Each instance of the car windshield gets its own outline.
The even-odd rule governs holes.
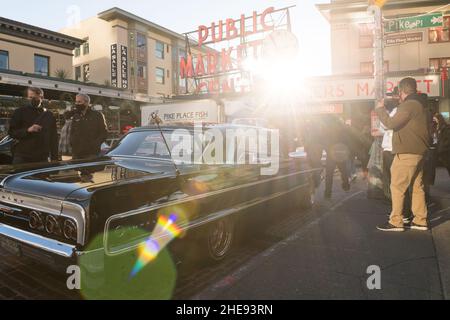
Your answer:
[[[113,150],[108,153],[109,156],[125,156],[146,157],[166,159],[170,159],[170,155],[160,132],[156,131],[141,131],[139,132],[134,132],[127,135]],[[172,148],[172,144],[169,131],[164,133],[170,148]]]

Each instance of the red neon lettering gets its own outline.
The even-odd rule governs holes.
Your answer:
[[[202,54],[198,54],[197,57],[196,74],[198,76],[204,75],[205,73],[205,68],[203,60],[203,56]]]
[[[212,23],[211,29],[212,31],[212,40],[214,43],[219,42],[223,40],[223,21],[221,20],[220,19],[218,29],[219,29],[217,34],[216,31],[216,27],[215,23]]]
[[[209,52],[207,55],[208,74],[210,74],[211,75],[216,73],[218,61],[218,54],[217,52],[211,53]]]
[[[358,83],[357,88],[357,96],[361,96],[361,92],[367,96],[369,96],[369,84],[367,83],[365,83],[362,87],[360,83]]]
[[[274,7],[270,7],[263,12],[261,16],[261,21],[260,23],[264,30],[265,31],[269,31],[274,29],[274,27],[272,24],[271,26],[266,23],[266,16],[273,13],[275,10],[275,8]]]
[[[238,30],[235,25],[235,21],[232,19],[227,19],[226,24],[227,25],[226,30],[226,36],[227,40],[230,40],[236,38],[238,35]]]
[[[433,80],[425,79],[427,80],[422,81],[427,84],[427,94],[430,94],[431,92],[431,85],[433,82]]]
[[[227,50],[226,49],[222,49],[221,57],[222,67],[222,72],[226,72],[230,70],[232,70],[233,66],[231,56],[233,49],[233,47],[232,47]]]
[[[241,36],[246,34],[246,17],[243,13],[241,16],[240,25],[240,32]]]
[[[199,47],[201,47],[204,42],[208,39],[209,35],[209,31],[207,27],[202,25],[203,26],[199,26],[198,35],[198,39]]]
[[[187,63],[184,57],[181,58],[180,65],[180,75],[182,79],[186,78],[192,78],[194,73],[193,68],[192,56],[189,54],[187,58]]]

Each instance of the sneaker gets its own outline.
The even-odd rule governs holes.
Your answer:
[[[408,225],[411,224],[411,223],[413,219],[412,217],[407,217],[409,218],[403,218],[403,220],[404,224]]]
[[[413,223],[412,223],[409,228],[413,230],[424,231],[428,231],[429,229],[430,228],[426,225],[422,226],[424,225],[420,225]]]
[[[412,222],[413,218],[411,217],[407,218],[403,218],[403,221],[405,225],[410,224]],[[390,218],[391,214],[387,214],[387,217]]]
[[[398,227],[391,225],[393,224],[388,223],[382,226],[378,226],[377,229],[381,231],[388,232],[404,232],[405,230],[405,228],[403,227]]]

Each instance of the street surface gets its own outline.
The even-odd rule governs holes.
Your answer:
[[[332,200],[324,200],[320,189],[317,194],[317,203],[311,211],[294,210],[280,215],[273,224],[241,241],[230,258],[221,264],[211,265],[198,265],[187,263],[179,265],[179,282],[173,299],[372,299],[448,299],[450,294],[450,180],[445,171],[439,170],[436,186],[432,190],[434,202],[430,210],[433,231],[428,232],[408,231],[404,233],[383,233],[376,230],[376,226],[386,221],[389,204],[378,200],[369,200],[366,196],[366,182],[359,178],[352,186],[352,190],[347,193],[339,190],[340,182],[336,182]],[[80,299],[79,293],[66,289],[66,274],[58,275],[35,262],[12,257],[0,249],[0,299]],[[381,268],[381,290],[368,290],[367,285],[367,268],[374,265]]]

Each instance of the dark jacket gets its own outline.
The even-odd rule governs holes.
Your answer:
[[[105,119],[102,113],[93,110],[89,108],[85,115],[76,112],[72,119],[72,124],[70,140],[73,156],[76,158],[80,158],[97,155],[101,152],[101,145],[107,138],[107,128]]]
[[[33,159],[45,160],[49,157],[53,160],[58,160],[58,141],[56,120],[52,113],[43,108],[36,108],[30,105],[27,105],[16,110],[13,114],[10,123],[9,135],[13,138],[17,140],[17,142],[13,148],[13,154],[15,155]],[[42,131],[37,133],[30,133],[26,130],[35,124],[42,126]]]
[[[429,148],[430,144],[429,117],[429,112],[423,107],[423,98],[416,94],[411,94],[398,108],[398,110],[395,116],[391,118],[384,108],[377,109],[377,113],[381,121],[387,128],[387,129],[394,130],[393,141],[393,154],[412,154],[425,155]]]
[[[450,125],[446,125],[445,127],[440,130],[438,136],[438,140],[437,151],[439,160],[440,160],[449,171],[450,174]]]

